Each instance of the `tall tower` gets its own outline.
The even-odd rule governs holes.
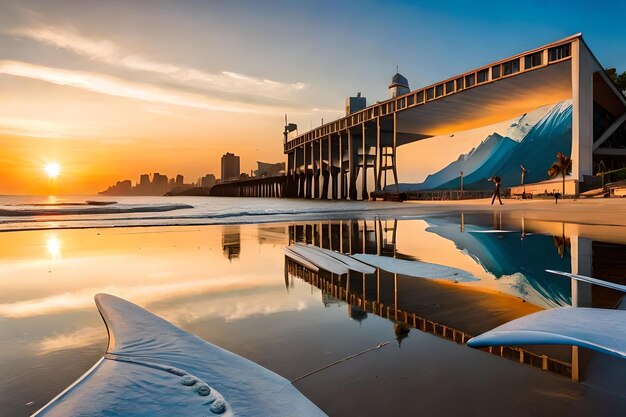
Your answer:
[[[410,92],[408,80],[398,72],[393,76],[390,86],[389,84],[390,98],[394,98],[396,97]]]
[[[234,179],[237,179],[240,175],[240,157],[228,152],[222,156],[221,161],[221,178],[222,182]]]

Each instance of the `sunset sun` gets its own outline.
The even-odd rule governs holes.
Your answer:
[[[60,173],[61,169],[61,165],[55,162],[50,162],[45,165],[44,170],[46,174],[50,179],[54,179],[57,178]]]

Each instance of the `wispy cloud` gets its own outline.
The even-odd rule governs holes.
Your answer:
[[[270,112],[268,108],[261,106],[252,106],[241,103],[236,105],[217,99],[209,98],[204,96],[184,93],[174,90],[170,90],[96,73],[68,70],[15,61],[0,61],[0,74],[4,74],[40,80],[59,85],[74,87],[93,92],[105,94],[112,96],[136,99],[148,102],[189,107],[204,110],[253,113]]]
[[[126,52],[120,45],[108,40],[102,40],[86,37],[73,29],[54,27],[31,27],[14,30],[14,34],[21,37],[29,38],[42,43],[67,50],[86,57],[93,60],[128,69],[144,71],[167,76],[177,81],[182,82],[201,84],[205,87],[230,93],[241,93],[278,98],[285,98],[294,92],[305,89],[307,85],[301,82],[282,82],[226,71],[212,73],[189,67],[176,65],[151,59],[141,55]]]
[[[57,123],[51,121],[28,118],[10,117],[0,117],[0,133],[21,135],[26,136],[40,138],[56,138],[68,136],[68,128]]]

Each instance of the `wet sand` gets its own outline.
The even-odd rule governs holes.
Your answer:
[[[373,351],[299,381],[295,385],[330,416],[571,416],[620,416],[626,406],[626,397],[587,385],[507,360],[423,333],[418,333],[405,340],[398,351],[387,347]]]
[[[364,331],[328,319],[326,308],[318,315],[295,309],[278,314],[291,328],[287,333],[268,318],[228,326],[204,319],[179,320],[183,328],[291,379],[387,340],[390,344],[300,380],[294,385],[330,416],[464,415],[468,416],[531,415],[614,416],[626,409],[626,390],[608,389],[595,382],[598,377],[581,383],[499,357],[414,329],[399,346],[391,330],[394,322],[378,317],[367,319],[363,325],[389,329],[387,333]],[[168,268],[174,277],[196,271],[199,280],[205,276],[210,258],[213,270],[217,261],[225,274],[238,265],[237,273],[242,274],[249,269],[242,261],[246,259],[273,271],[267,279],[273,285],[282,272],[282,264],[277,266],[276,255],[285,243],[284,225],[276,225],[276,233],[250,233],[256,226],[239,226],[215,226],[168,228],[80,230],[55,232],[60,243],[58,258],[85,258],[93,265],[91,257],[102,252],[115,255],[114,260],[103,258],[107,265],[117,265],[128,274],[127,265],[136,265],[138,273],[145,274],[145,266],[153,264],[153,280],[166,282],[160,274]],[[399,283],[402,290],[398,300],[402,307],[435,321],[475,334],[540,309],[515,297],[456,284],[401,278]],[[410,202],[401,211],[420,213],[500,212],[515,218],[520,216],[537,222],[536,229],[544,228],[543,221],[564,221],[579,223],[590,231],[602,226],[587,225],[626,224],[626,200],[560,201],[558,213],[550,201],[506,201],[504,206],[490,206],[487,200],[463,202]],[[151,310],[170,319],[189,309],[197,315],[216,302],[215,296],[196,305],[196,289],[182,292],[179,299],[186,307],[173,309],[162,297],[138,299]],[[50,232],[38,231],[5,236],[8,263],[15,259],[33,260],[33,242],[50,242]],[[31,273],[45,282],[55,277],[63,263],[56,258]],[[76,272],[76,282],[68,280],[65,291],[83,288],[78,279],[85,266],[78,264],[62,273],[67,277]],[[89,345],[80,349],[89,355],[80,364],[86,369],[98,355],[99,346]],[[124,276],[118,271],[93,271],[102,275],[102,285],[109,285],[111,276]],[[626,378],[626,360],[612,363],[613,370]],[[68,383],[56,380],[53,395]],[[54,257],[55,246],[48,243],[46,256]],[[83,309],[94,315],[91,300]],[[90,322],[99,331],[105,332],[103,324]],[[63,376],[69,381],[81,374],[78,366],[73,377]],[[229,244],[232,236],[237,236],[237,246]],[[64,368],[60,356],[54,367]],[[261,336],[252,329],[267,328]],[[348,319],[342,304],[342,322]],[[120,277],[119,288],[127,284]],[[140,234],[150,232],[150,240]],[[155,259],[163,259],[163,264],[155,263]],[[37,284],[32,291],[42,291]],[[610,233],[621,233],[613,227]],[[138,258],[129,260],[129,253]],[[235,255],[243,260],[231,260]]]
[[[589,199],[570,199],[560,200],[556,205],[553,200],[534,199],[528,200],[503,199],[503,205],[490,205],[491,199],[484,199],[453,201],[409,201],[404,204],[416,206],[420,212],[430,213],[479,212],[495,212],[523,217],[532,220],[554,221],[558,222],[565,221],[573,223],[595,225],[626,226],[626,198],[596,199]]]
[[[584,381],[585,373],[605,366],[602,357],[595,357],[590,369],[583,364],[583,382],[577,383],[567,378],[468,347],[411,327],[409,336],[400,343],[390,338],[390,345],[369,352],[297,381],[295,385],[330,416],[407,416],[411,415],[520,416],[553,416],[562,415],[585,416],[617,416],[626,405],[626,392],[622,389],[608,389],[595,372],[593,380]],[[513,319],[541,310],[536,306],[505,294],[499,294],[448,282],[422,280],[409,277],[398,277],[398,307],[455,329],[473,334],[484,332]],[[564,361],[571,361],[570,348],[563,346],[536,346],[524,348]],[[617,375],[626,376],[626,363],[612,360],[613,369]],[[375,346],[374,342],[370,345],[362,345],[363,350]]]

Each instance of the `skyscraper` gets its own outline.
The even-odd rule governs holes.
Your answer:
[[[235,155],[231,153],[227,153],[222,156],[221,161],[221,178],[222,182],[239,178],[240,174],[240,157]]]

